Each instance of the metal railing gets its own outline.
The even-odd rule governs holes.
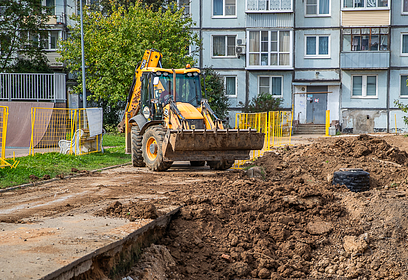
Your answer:
[[[66,101],[66,74],[58,73],[47,74],[45,73],[38,74],[22,73],[0,73],[0,100],[7,101]]]
[[[36,153],[59,152],[63,154],[70,154],[79,155],[88,154],[94,152],[102,151],[102,108],[75,109],[57,108],[31,108],[31,125],[30,154],[33,155]]]
[[[258,151],[252,151],[249,158],[254,159],[263,155],[265,151],[269,151],[272,148],[291,144],[292,131],[293,115],[292,111],[270,111],[272,112],[252,113],[240,113],[236,114],[235,128],[244,129],[249,129],[247,128],[255,129],[259,132],[265,133],[265,140],[263,149]],[[247,161],[243,160],[244,161],[236,161],[233,168],[241,168],[239,167]]]

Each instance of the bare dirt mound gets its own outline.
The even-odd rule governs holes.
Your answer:
[[[105,209],[95,212],[95,215],[100,216],[107,216],[112,217],[123,218],[127,219],[131,221],[135,221],[137,219],[155,219],[159,217],[161,213],[157,209],[155,205],[149,202],[135,202],[131,201],[128,203],[123,204],[118,201],[112,203]]]
[[[159,243],[169,250],[176,264],[165,269],[167,279],[404,279],[408,279],[406,240],[408,229],[408,202],[406,198],[408,171],[408,154],[378,138],[363,135],[338,139],[328,139],[308,146],[286,147],[267,154],[254,163],[266,171],[266,180],[249,179],[244,172],[231,172],[219,173],[223,178],[187,186],[180,192],[171,194],[170,201],[185,204],[178,218],[172,222],[167,236]],[[363,193],[353,193],[343,186],[332,186],[331,181],[333,172],[342,168],[362,168],[371,174],[371,190]]]

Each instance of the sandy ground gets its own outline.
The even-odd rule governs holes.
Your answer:
[[[150,172],[146,169],[139,169],[127,166],[98,173],[87,174],[69,179],[65,179],[23,189],[0,193],[0,263],[0,279],[38,279],[77,259],[106,245],[124,237],[151,221],[150,217],[133,216],[132,222],[127,219],[104,217],[96,214],[107,207],[113,203],[121,203],[154,201],[167,198],[167,193],[178,189],[180,185],[189,184],[200,181],[204,178],[213,176],[209,169],[205,168],[191,170],[182,166],[176,167],[169,172],[159,174]],[[157,205],[158,214],[168,213],[179,205],[165,204]]]
[[[293,146],[281,148],[266,154],[255,163],[263,171],[259,178],[249,178],[245,172],[236,170],[217,172],[206,167],[192,168],[186,164],[176,165],[166,172],[153,173],[144,168],[123,167],[61,180],[0,194],[0,279],[28,279],[27,274],[36,279],[98,247],[113,241],[177,206],[184,205],[180,215],[173,221],[165,238],[146,250],[141,262],[126,275],[136,279],[408,279],[406,240],[408,231],[407,209],[408,147],[407,138],[401,136],[379,135],[358,137],[330,137],[326,138],[306,137],[294,139]],[[343,186],[331,186],[330,179],[333,172],[343,168],[363,168],[370,173],[371,189],[363,193],[353,193]],[[28,264],[22,269],[20,262]]]

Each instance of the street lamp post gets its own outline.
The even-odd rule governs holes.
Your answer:
[[[84,48],[84,41],[83,22],[83,9],[82,0],[80,0],[80,18],[81,36],[81,49],[82,67],[82,81],[83,99],[83,108],[86,108],[86,90],[85,71],[85,67]]]

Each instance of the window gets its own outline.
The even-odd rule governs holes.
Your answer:
[[[329,57],[329,36],[323,36],[319,35],[321,36],[306,36],[306,56],[309,57]]]
[[[0,18],[2,18],[6,11],[7,7],[8,6],[0,6]]]
[[[401,34],[401,54],[404,56],[408,56],[408,34]]]
[[[343,29],[343,51],[385,51],[389,50],[389,28],[387,27],[385,28],[347,28]]]
[[[269,11],[273,12],[280,11],[291,11],[292,9],[292,0],[247,0],[247,11]]]
[[[232,97],[237,95],[236,82],[236,77],[234,76],[225,76],[224,79],[225,77],[224,83],[225,81],[225,94],[228,96]]]
[[[56,50],[58,46],[57,47],[57,42],[60,37],[61,36],[60,31],[55,30],[53,31],[44,31],[45,33],[38,34],[25,32],[21,32],[20,35],[25,43],[26,47],[32,46],[37,47],[38,47],[39,42],[41,47],[41,48],[47,50]]]
[[[290,31],[249,31],[248,35],[249,41],[249,54],[247,58],[249,67],[254,66],[262,66],[266,68],[270,68],[270,66],[285,67],[291,66],[292,61],[291,56],[291,36],[292,36]]]
[[[282,79],[284,79],[280,76],[260,76],[259,79],[258,86],[259,84],[258,93],[261,94],[270,94],[274,96],[281,97],[282,95],[282,84],[283,86]]]
[[[402,0],[402,6],[403,4],[402,9],[402,13],[404,14],[408,14],[408,0]]]
[[[0,36],[0,57],[5,57],[10,50],[11,46],[11,41],[12,41],[10,37],[6,35],[2,35],[4,36]]]
[[[400,96],[407,97],[408,97],[408,87],[407,85],[408,75],[401,75],[401,87]]]
[[[373,97],[377,97],[377,76],[363,75],[358,76],[356,75],[357,76],[352,76],[352,97],[367,97],[371,98]]]
[[[46,6],[49,10],[51,15],[55,15],[55,0],[46,0]]]
[[[236,56],[235,49],[236,36],[220,36],[216,35],[218,36],[213,36],[213,57],[225,56],[234,57]]]
[[[213,0],[213,16],[217,16],[222,17],[220,16],[229,17],[235,17],[236,15],[236,0]]]
[[[343,8],[350,9],[367,9],[384,8],[388,8],[389,6],[388,0],[343,0]]]
[[[190,14],[190,0],[179,0],[179,6],[180,8],[184,8],[184,14],[185,16],[189,16]]]
[[[306,15],[309,16],[326,16],[330,14],[330,0],[307,0],[305,1],[306,9],[305,7]]]

